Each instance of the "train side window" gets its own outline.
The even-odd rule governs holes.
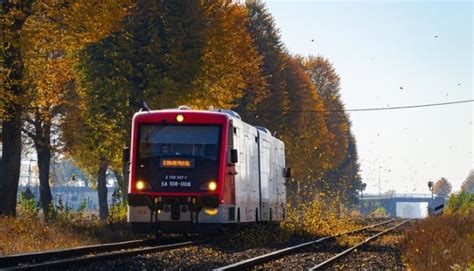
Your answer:
[[[232,152],[234,148],[234,134],[236,134],[236,129],[237,128],[233,127],[232,123],[229,123],[228,137],[227,142],[228,142],[227,147],[227,162],[228,164],[232,164]]]
[[[236,135],[236,128],[231,125],[233,124],[229,124],[228,141],[228,148],[231,149],[234,147],[233,141],[234,135],[233,137],[234,132]]]

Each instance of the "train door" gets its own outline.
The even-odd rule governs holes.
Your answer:
[[[280,140],[276,146],[276,156],[275,154],[276,160],[276,175],[275,182],[276,186],[277,204],[276,209],[277,207],[276,215],[275,219],[280,220],[284,219],[286,206],[286,190],[285,181],[286,183],[285,176],[285,155],[284,144]]]
[[[233,124],[233,141],[234,147],[238,153],[238,161],[235,165],[235,170],[236,174],[234,179],[235,183],[236,210],[237,214],[237,221],[242,222],[246,222],[246,216],[245,207],[247,204],[247,194],[248,188],[245,182],[244,174],[243,155],[244,151],[243,150],[244,145],[242,141],[242,122],[234,119]]]
[[[229,205],[229,220],[231,221],[235,221],[237,216],[235,207],[236,201],[236,194],[235,183],[236,169],[235,164],[230,163],[231,159],[231,152],[234,148],[234,128],[230,120],[228,126],[227,151],[227,155],[225,163],[226,171],[225,169],[224,184],[224,200],[225,204]]]
[[[260,220],[261,215],[260,204],[260,192],[259,179],[258,156],[257,130],[254,126],[246,125],[247,131],[245,139],[245,143],[247,147],[248,170],[248,174],[250,190],[250,207],[253,210],[252,221]]]
[[[243,131],[243,147],[242,160],[245,173],[244,177],[247,186],[246,201],[246,221],[254,221],[254,214],[252,200],[253,189],[252,185],[251,172],[251,166],[250,155],[251,147],[249,144],[249,136],[248,126],[244,124]]]
[[[258,206],[258,186],[255,187],[255,180],[251,179],[257,174],[254,173],[256,166],[256,162],[252,160],[252,151],[256,152],[256,145],[254,137],[247,124],[246,124],[239,120],[234,119],[234,145],[238,152],[238,161],[236,165],[235,188],[236,194],[237,214],[237,218],[240,218],[240,222],[254,222],[256,219],[256,209]]]
[[[271,190],[271,200],[270,198],[271,203],[270,210],[271,216],[270,220],[277,220],[278,195],[278,188],[277,190],[278,184],[278,160],[277,143],[278,143],[275,138],[272,138],[271,151],[271,176],[270,180],[271,186],[270,184]]]
[[[271,145],[269,139],[269,137],[266,133],[259,131],[259,150],[260,184],[260,206],[261,220],[268,221],[270,218],[271,195],[270,179],[271,161]]]

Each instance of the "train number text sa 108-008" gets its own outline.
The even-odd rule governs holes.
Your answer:
[[[165,177],[165,181],[161,181],[161,187],[191,187],[191,182],[187,180],[187,176],[181,175],[166,175]]]

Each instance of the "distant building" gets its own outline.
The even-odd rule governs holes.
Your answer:
[[[54,186],[50,188],[53,198],[53,204],[57,206],[61,202],[64,207],[69,208],[76,211],[84,201],[86,205],[86,209],[91,210],[99,210],[98,197],[97,190],[92,189],[87,187],[65,186],[60,187]],[[29,188],[38,202],[40,197],[39,192],[39,186],[34,186]],[[108,191],[107,198],[108,204],[111,205],[112,203],[112,194],[116,188],[113,187],[107,187]],[[26,186],[19,186],[18,194],[26,190]]]
[[[86,177],[81,174],[76,175],[77,170],[75,171],[70,169],[67,175],[55,175],[60,170],[57,166],[68,162],[68,160],[63,159],[58,162],[52,161],[50,173],[51,187],[51,191],[53,199],[53,204],[56,206],[61,204],[66,208],[70,208],[73,210],[77,210],[84,202],[87,210],[98,210],[99,206],[98,201],[98,195],[97,190],[88,187],[89,181]],[[18,194],[25,191],[27,187],[29,187],[35,199],[39,201],[40,197],[39,188],[39,173],[36,160],[35,159],[35,153],[34,151],[22,157]],[[112,173],[111,176],[107,175],[107,185],[108,193],[107,197],[109,206],[112,203],[112,195],[116,186],[116,180]]]

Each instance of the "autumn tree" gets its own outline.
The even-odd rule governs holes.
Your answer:
[[[55,134],[54,119],[59,113],[64,100],[66,85],[71,79],[71,75],[69,71],[70,62],[64,60],[64,51],[59,48],[60,44],[57,28],[59,27],[55,20],[55,9],[62,9],[61,5],[57,6],[50,2],[36,2],[33,8],[34,12],[24,26],[22,39],[24,44],[23,51],[23,59],[25,66],[25,71],[22,80],[28,91],[25,96],[25,106],[23,132],[28,135],[36,151],[39,171],[40,191],[40,202],[46,216],[48,215],[52,198],[49,181],[49,174],[52,151],[51,137]]]
[[[99,92],[100,88],[94,88],[82,75],[78,75],[79,81],[78,89],[80,97],[78,97],[77,102],[70,111],[63,125],[63,139],[65,143],[65,150],[68,155],[72,157],[77,165],[91,176],[95,178],[98,193],[99,205],[99,214],[101,219],[105,219],[108,215],[106,176],[107,171],[110,166],[119,167],[121,142],[124,142],[124,129],[123,125],[126,111],[120,111],[121,109],[126,108],[127,98],[121,95],[120,88],[117,88],[115,93],[106,94]],[[81,130],[75,127],[80,124]],[[84,57],[79,65],[83,65]]]
[[[323,179],[318,180],[317,184],[317,190],[321,192],[323,195],[322,199],[326,201],[329,204],[334,204],[337,209],[341,206],[350,207],[358,202],[358,195],[363,188],[363,186],[360,174],[360,165],[358,161],[357,145],[353,135],[349,133],[348,149],[347,147],[346,155],[341,163],[335,169],[325,170]]]
[[[2,147],[2,157],[0,163],[0,215],[14,215],[16,212],[16,203],[21,161],[21,134],[23,107],[22,97],[25,92],[25,88],[22,83],[24,71],[24,65],[21,42],[23,25],[32,14],[32,7],[35,1],[31,0],[11,0],[0,2],[1,15],[0,20],[1,33],[0,38],[1,45],[0,50],[0,115],[2,123],[2,137],[1,141]]]
[[[248,30],[252,37],[253,43],[263,58],[262,72],[266,78],[268,89],[268,93],[262,101],[257,103],[254,110],[244,110],[245,102],[237,109],[248,122],[267,127],[286,143],[287,163],[294,168],[293,179],[297,182],[290,182],[287,187],[288,194],[291,201],[298,199],[303,201],[303,193],[306,198],[313,197],[315,181],[322,178],[324,172],[330,165],[329,156],[325,153],[329,151],[327,144],[328,131],[323,114],[317,114],[325,109],[324,103],[307,73],[300,57],[288,54],[281,43],[279,31],[275,25],[274,20],[262,1],[247,1],[245,5],[248,11],[249,21]]]
[[[320,56],[314,57],[303,58],[303,63],[306,70],[315,86],[317,92],[324,102],[324,111],[320,113],[324,115],[324,119],[328,129],[328,133],[325,139],[326,152],[324,154],[329,161],[329,165],[326,169],[323,177],[318,185],[323,193],[340,199],[341,202],[352,204],[357,202],[357,194],[360,189],[361,184],[356,146],[354,137],[350,132],[350,121],[344,110],[344,106],[341,100],[340,93],[340,78],[333,66],[328,59]]]
[[[358,203],[358,194],[360,193],[362,186],[362,180],[360,174],[360,166],[358,157],[357,146],[356,141],[354,136],[350,132],[348,140],[348,146],[346,154],[343,161],[339,164],[337,168],[336,173],[340,180],[335,184],[336,189],[341,200],[343,205],[351,206]]]
[[[252,101],[248,101],[248,105],[251,106],[262,100],[266,94],[266,83],[260,71],[262,60],[252,42],[252,38],[247,31],[248,19],[246,9],[241,5],[228,0],[220,0],[209,3],[205,1],[200,4],[200,8],[203,12],[203,16],[206,26],[203,34],[205,38],[204,48],[201,58],[201,69],[198,75],[192,82],[193,96],[183,101],[197,108],[207,108],[211,106],[222,108],[232,108],[238,106],[238,101],[246,95],[252,97]]]
[[[309,75],[311,80],[314,84],[318,95],[323,99],[325,106],[324,118],[328,128],[329,134],[325,141],[329,144],[329,150],[324,154],[330,158],[331,167],[336,168],[343,160],[347,154],[348,143],[349,139],[349,130],[350,128],[348,118],[344,110],[344,106],[341,100],[340,93],[340,79],[333,66],[326,58],[319,56],[315,57],[310,57],[303,59],[304,66]]]
[[[246,93],[242,98],[239,105],[236,109],[241,115],[245,119],[251,123],[267,127],[271,131],[280,133],[285,131],[285,124],[281,121],[273,121],[277,118],[283,120],[285,111],[289,110],[288,103],[288,94],[283,74],[288,56],[282,44],[279,32],[276,26],[273,18],[265,6],[261,1],[246,1],[245,6],[247,10],[248,22],[247,29],[252,39],[252,43],[257,50],[263,61],[261,71],[266,81],[267,91],[264,95],[264,99],[255,105],[254,110],[247,111],[249,102],[253,100],[252,94]]]
[[[124,1],[119,2],[107,1],[96,3],[89,1],[79,1],[72,3],[62,3],[52,0],[48,1],[37,1],[32,8],[32,14],[24,25],[22,34],[24,70],[23,85],[27,87],[28,91],[25,96],[24,124],[23,131],[30,137],[37,154],[39,171],[40,189],[40,203],[47,216],[52,199],[49,181],[51,156],[55,144],[51,141],[58,141],[59,125],[64,117],[71,96],[74,96],[74,80],[73,67],[77,60],[77,52],[83,47],[103,37],[119,24],[121,19],[126,13],[128,2]]]
[[[261,59],[252,45],[250,35],[246,32],[247,16],[243,7],[230,1],[140,1],[125,21],[123,28],[97,43],[89,46],[82,52],[80,64],[76,67],[79,79],[79,102],[75,114],[70,114],[68,123],[80,123],[83,128],[79,131],[66,130],[66,141],[71,154],[77,163],[87,168],[89,172],[99,177],[98,186],[103,179],[104,168],[119,172],[122,147],[129,143],[131,118],[141,107],[144,99],[152,109],[176,107],[185,103],[197,109],[211,106],[227,108],[235,106],[237,100],[243,97],[244,93],[263,93],[264,82],[259,74]],[[98,170],[90,166],[95,165],[102,165]]]
[[[474,170],[471,170],[469,173],[469,174],[463,183],[461,187],[461,191],[467,193],[474,194]]]
[[[441,179],[435,182],[433,189],[433,193],[434,193],[440,196],[448,196],[450,192],[451,194],[452,187],[448,180],[446,178],[442,177]]]
[[[323,115],[316,113],[324,110],[324,103],[317,93],[315,88],[304,69],[300,59],[295,57],[288,57],[283,75],[287,89],[288,97],[288,110],[284,117],[285,130],[281,132],[281,138],[285,141],[287,148],[287,160],[290,165],[295,165],[295,178],[297,178],[299,190],[299,199],[308,200],[315,198],[315,183],[323,177],[323,173],[329,168],[328,149],[325,140],[328,134],[327,127]]]

